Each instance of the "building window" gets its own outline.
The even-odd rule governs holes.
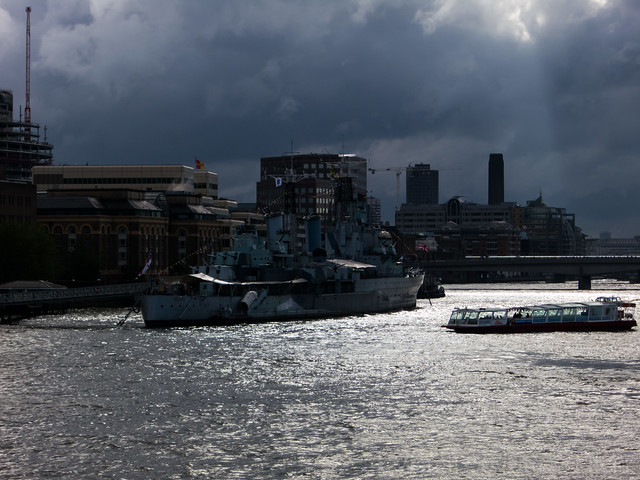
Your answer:
[[[184,259],[186,258],[187,242],[186,236],[186,232],[184,229],[180,229],[178,233],[178,258],[180,259]]]
[[[119,244],[118,252],[118,264],[121,268],[126,265],[127,251],[127,231],[125,227],[120,227],[118,231],[118,246]]]

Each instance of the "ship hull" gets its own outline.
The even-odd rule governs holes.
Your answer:
[[[142,316],[147,327],[177,327],[207,325],[222,325],[344,316],[394,311],[415,308],[417,292],[422,282],[422,275],[415,276],[391,277],[359,280],[352,292],[322,294],[311,292],[270,295],[265,295],[248,305],[244,295],[148,295],[142,296],[141,305]]]

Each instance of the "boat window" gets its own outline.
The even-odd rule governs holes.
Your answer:
[[[547,312],[545,309],[538,309],[532,311],[533,322],[540,323],[542,323],[546,322]]]
[[[589,310],[589,320],[602,320],[602,307],[598,306],[599,307],[590,307]]]
[[[577,308],[573,307],[565,307],[562,312],[563,316],[562,321],[565,322],[571,322],[575,321],[575,318],[577,314]]]
[[[477,324],[478,320],[478,312],[474,311],[467,311],[465,314],[464,323],[471,324]]]
[[[490,311],[484,311],[479,313],[479,323],[482,324],[492,324],[494,321],[494,312]]]
[[[548,321],[551,322],[560,322],[561,320],[562,314],[562,310],[560,309],[549,309],[548,312]]]
[[[452,313],[450,320],[450,323],[456,324],[461,323],[462,320],[464,316],[464,311],[458,310],[454,310]]]

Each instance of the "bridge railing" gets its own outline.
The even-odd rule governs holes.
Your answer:
[[[84,298],[92,298],[133,294],[142,292],[148,287],[147,283],[139,283],[134,283],[110,285],[61,289],[35,290],[14,290],[0,294],[0,305],[11,305],[26,304],[40,302],[61,302],[65,300],[74,300]]]

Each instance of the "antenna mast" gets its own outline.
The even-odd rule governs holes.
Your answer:
[[[29,5],[26,9],[27,18],[26,23],[26,79],[25,100],[24,119],[25,123],[31,123],[30,95],[30,18],[31,8]]]

